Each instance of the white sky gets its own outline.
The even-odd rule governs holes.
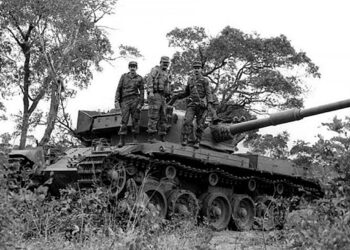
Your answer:
[[[216,36],[224,27],[229,26],[239,29],[246,33],[258,32],[262,37],[278,36],[283,33],[289,39],[296,50],[306,52],[316,65],[320,66],[321,79],[306,79],[311,89],[305,100],[305,108],[350,98],[349,91],[350,78],[347,74],[350,70],[349,60],[350,56],[349,3],[345,0],[335,0],[331,1],[323,0],[239,0],[214,0],[119,0],[116,7],[115,14],[106,18],[102,24],[108,27],[111,41],[116,51],[120,44],[135,46],[140,50],[144,58],[138,59],[139,65],[138,74],[145,75],[155,65],[159,63],[159,59],[163,55],[173,56],[173,49],[169,48],[166,34],[176,27],[183,28],[193,26],[203,26],[209,35]],[[127,61],[119,60],[110,64],[103,64],[105,70],[101,73],[96,73],[92,84],[88,89],[81,91],[75,99],[70,101],[68,110],[76,122],[78,109],[89,110],[108,110],[113,108],[115,90],[121,74],[127,71]],[[276,133],[286,130],[291,134],[291,140],[302,139],[314,142],[316,134],[326,132],[319,128],[321,123],[328,121],[336,115],[343,117],[350,114],[350,109],[346,109],[292,123],[268,129],[262,129],[260,133]],[[21,100],[11,101],[8,111],[13,112],[22,108]],[[0,127],[0,133],[7,131],[12,132],[13,125],[9,122],[1,122]],[[41,138],[42,134],[37,131],[37,137]]]

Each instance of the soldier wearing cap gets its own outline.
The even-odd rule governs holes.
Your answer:
[[[121,128],[120,126],[119,132],[120,138],[119,142],[118,147],[121,147],[125,145],[125,136],[127,133],[127,125],[129,120],[130,114],[132,119],[132,125],[133,143],[137,143],[137,134],[139,133],[139,129],[140,111],[144,103],[144,81],[142,77],[136,73],[137,67],[137,62],[131,61],[128,66],[129,68],[129,72],[122,75],[119,82],[116,92],[115,97],[115,106],[116,108],[120,107],[122,115]]]
[[[182,129],[182,144],[183,146],[187,145],[188,138],[190,134],[193,130],[193,121],[196,116],[197,128],[195,132],[196,138],[194,145],[195,148],[198,148],[202,135],[204,128],[204,124],[206,117],[208,113],[208,109],[212,111],[214,110],[212,106],[213,102],[213,98],[209,84],[209,80],[202,75],[202,63],[199,61],[194,61],[192,65],[194,74],[189,77],[186,87],[184,92],[177,95],[176,98],[180,99],[188,97],[187,106],[184,122]]]
[[[166,97],[170,95],[170,79],[168,71],[168,67],[170,62],[169,57],[165,56],[161,56],[160,65],[153,68],[152,69],[148,76],[147,81],[148,105],[149,105],[148,116],[148,126],[149,142],[156,142],[156,135],[158,131],[161,141],[163,141],[166,134]]]

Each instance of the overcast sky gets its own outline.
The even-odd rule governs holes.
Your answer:
[[[163,55],[173,56],[173,49],[169,48],[166,34],[176,27],[181,28],[193,26],[203,26],[209,35],[216,36],[224,27],[229,26],[239,29],[246,33],[258,32],[262,37],[278,36],[283,33],[291,42],[293,47],[298,51],[303,51],[320,67],[321,79],[306,79],[310,89],[305,100],[305,107],[311,107],[350,98],[349,83],[350,59],[349,2],[345,0],[302,0],[285,1],[277,0],[215,0],[119,0],[116,6],[115,14],[106,18],[102,24],[108,27],[111,42],[116,50],[120,44],[135,46],[140,50],[144,57],[138,60],[139,66],[138,74],[145,75],[155,65],[159,63],[159,59]],[[71,114],[75,123],[78,110],[108,110],[113,108],[115,90],[121,74],[127,71],[127,61],[121,60],[108,64],[103,64],[105,70],[101,73],[95,73],[92,85],[86,90],[81,91],[75,99],[70,101],[68,110]],[[314,142],[316,133],[325,133],[320,128],[320,123],[329,121],[336,115],[343,117],[350,114],[350,109],[338,111],[277,127],[261,130],[262,133],[275,133],[286,130],[291,134],[291,140],[302,139]],[[22,107],[21,99],[8,106],[8,112],[13,112]],[[8,122],[0,124],[1,133],[12,130],[12,125]]]

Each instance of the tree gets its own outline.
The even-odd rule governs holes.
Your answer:
[[[19,114],[20,120],[19,128],[21,137],[20,142],[20,148],[25,147],[28,129],[42,122],[42,118],[47,115],[46,128],[44,135],[40,141],[41,145],[47,143],[54,128],[59,108],[59,103],[74,96],[77,90],[88,86],[92,78],[92,65],[97,70],[101,70],[100,61],[112,59],[112,49],[106,33],[103,28],[97,25],[104,16],[112,13],[116,0],[79,0],[75,1],[63,0],[58,1],[52,0],[4,0],[0,2],[1,50],[1,62],[12,70],[0,70],[1,79],[5,79],[7,85],[14,84],[18,87],[23,98],[23,111]],[[43,113],[37,109],[39,102],[44,99],[51,101],[48,115]],[[124,46],[120,52],[125,54],[130,50],[132,54],[139,53],[135,48]],[[7,50],[5,46],[12,48]]]
[[[3,101],[4,100],[13,93],[11,87],[10,89],[9,83],[10,83],[14,82],[14,78],[12,73],[12,69],[13,69],[15,65],[15,61],[14,61],[10,59],[5,55],[11,53],[12,49],[11,44],[4,39],[5,35],[1,28],[0,30],[0,121],[3,120],[7,120],[6,113],[6,109],[5,105]]]
[[[275,136],[274,136],[270,134],[261,135],[259,134],[251,135],[251,137],[243,143],[245,147],[249,147],[252,152],[253,153],[265,155],[269,157],[270,157],[278,159],[286,159],[289,155],[288,148],[289,134],[285,131],[283,131],[283,132]]]
[[[177,52],[173,55],[171,70],[176,83],[184,83],[191,68],[191,64],[194,59],[199,59],[204,67],[204,73],[210,80],[213,92],[219,99],[218,113],[223,117],[232,117],[235,109],[244,109],[262,114],[266,108],[274,108],[283,109],[293,107],[303,107],[302,95],[307,89],[298,73],[302,72],[304,76],[320,77],[318,68],[304,52],[296,52],[285,35],[268,38],[262,38],[257,34],[246,34],[239,30],[231,27],[226,27],[215,37],[209,37],[203,27],[191,27],[182,29],[176,28],[168,33],[169,46],[176,48]]]
[[[318,134],[319,140],[310,146],[309,144],[299,140],[291,149],[290,154],[295,157],[294,161],[299,164],[309,165],[312,169],[313,173],[323,181],[328,181],[335,178],[347,182],[347,185],[350,185],[350,167],[349,163],[350,159],[350,117],[345,117],[345,120],[340,119],[335,116],[331,122],[321,124],[334,134],[330,139],[326,139],[322,136]]]
[[[2,133],[4,134],[0,134],[0,138],[2,143],[6,143],[6,144],[10,142],[11,138],[11,135],[8,133]]]

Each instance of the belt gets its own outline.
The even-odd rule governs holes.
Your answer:
[[[139,98],[141,96],[137,94],[130,94],[132,95],[128,95],[124,97],[123,95],[122,100],[131,99],[135,98]]]
[[[157,93],[162,94],[165,92],[163,91],[153,91],[153,93]]]

